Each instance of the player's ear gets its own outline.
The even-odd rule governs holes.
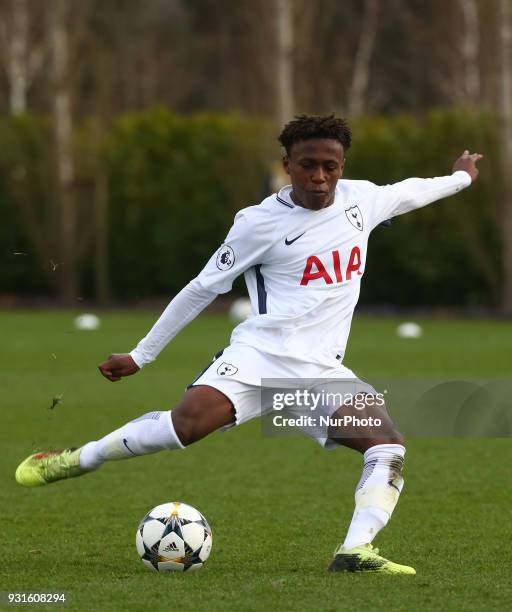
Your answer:
[[[344,172],[346,158],[343,158],[340,164],[340,179],[343,175],[343,171]]]
[[[290,160],[287,154],[284,154],[282,158],[282,161],[283,167],[285,171],[288,175],[290,174],[289,169]]]

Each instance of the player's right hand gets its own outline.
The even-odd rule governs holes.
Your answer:
[[[99,365],[99,370],[104,377],[113,382],[119,381],[123,377],[132,375],[138,372],[140,369],[129,354],[111,354],[107,361]]]

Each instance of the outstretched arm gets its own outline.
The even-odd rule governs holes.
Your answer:
[[[124,377],[135,374],[145,365],[153,361],[168,343],[207,306],[215,299],[217,293],[203,289],[197,279],[194,279],[172,300],[145,338],[140,341],[135,349],[129,353],[111,355],[108,360],[99,366],[100,373],[113,383]]]
[[[452,175],[425,179],[417,178],[412,178],[390,185],[378,188],[373,208],[373,221],[372,226],[374,227],[384,220],[397,216],[424,206],[438,200],[452,195],[471,185],[477,179],[478,171],[476,164],[483,156],[477,153],[471,154],[467,150],[454,162]]]
[[[220,294],[229,292],[236,277],[252,266],[263,261],[264,254],[270,245],[274,227],[271,216],[265,215],[264,211],[248,212],[252,209],[246,209],[237,214],[235,222],[227,236],[225,242],[211,258],[198,277],[192,281],[172,300],[148,334],[140,341],[135,349],[129,353],[111,355],[108,360],[99,366],[101,374],[109,380],[114,382],[136,373],[145,365],[153,361],[171,340],[208,305]],[[260,207],[250,207],[256,209]]]

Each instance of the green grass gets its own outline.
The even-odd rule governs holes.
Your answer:
[[[409,440],[406,467],[406,488],[391,522],[378,538],[378,545],[389,558],[416,566],[416,578],[327,574],[325,570],[335,545],[341,540],[353,510],[353,491],[361,470],[361,457],[345,449],[328,453],[306,439],[262,439],[258,421],[228,433],[214,435],[188,450],[106,465],[97,474],[39,489],[17,487],[12,475],[18,463],[34,448],[56,448],[92,440],[146,411],[171,407],[180,397],[185,386],[229,338],[230,324],[224,317],[203,316],[180,335],[153,365],[134,377],[112,385],[100,377],[95,366],[111,353],[129,351],[152,323],[155,314],[109,313],[102,316],[102,328],[95,332],[75,332],[72,326],[73,313],[0,313],[1,448],[2,452],[0,500],[1,542],[0,591],[67,591],[71,609],[90,610],[411,610],[484,610],[509,608],[512,599],[510,537],[512,494],[510,483],[511,452],[509,439],[435,439]],[[394,337],[395,320],[359,319],[355,323],[345,363],[364,377],[510,377],[511,323],[424,320],[425,337],[418,341],[403,341]],[[151,574],[138,559],[133,539],[139,519],[155,504],[180,499],[202,510],[214,530],[213,552],[205,568],[196,574]],[[53,396],[62,394],[62,402],[50,411]]]

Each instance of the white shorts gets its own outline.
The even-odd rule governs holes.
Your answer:
[[[253,419],[274,413],[276,409],[272,399],[272,390],[277,387],[294,389],[298,387],[312,391],[335,388],[337,383],[343,385],[344,393],[348,392],[353,394],[362,393],[376,394],[375,388],[361,380],[349,369],[334,360],[332,368],[295,359],[266,354],[248,345],[232,344],[214,357],[212,361],[188,387],[203,385],[210,386],[220,391],[231,401],[235,412],[235,422],[222,429],[226,429]],[[325,448],[336,448],[338,445],[326,436],[327,427],[298,427],[303,433],[312,438]],[[333,400],[327,400],[317,413],[330,416],[340,408],[340,403]],[[286,414],[298,416],[304,414],[304,407],[287,405]]]

